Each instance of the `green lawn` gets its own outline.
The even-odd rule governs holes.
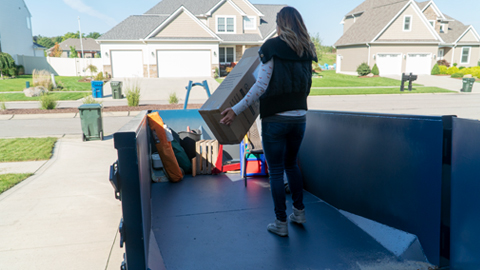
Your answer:
[[[48,137],[46,138],[24,138],[4,139],[0,139],[0,149],[3,149],[0,152],[0,162],[8,162],[31,161],[46,160],[50,159],[54,145],[58,138]]]
[[[327,71],[322,71],[319,75],[324,77],[322,78],[312,78],[312,87],[354,87],[377,86],[400,86],[401,81],[388,78],[381,77],[365,78],[360,78],[356,76],[350,75],[338,74],[333,70],[329,70]],[[419,84],[413,84],[417,86]]]
[[[55,80],[58,85],[63,85],[64,88],[60,91],[86,91],[91,90],[91,83],[87,82],[77,82],[83,77],[79,77],[73,76],[75,77],[63,76],[55,76]],[[19,75],[18,78],[12,79],[8,79],[0,80],[0,92],[22,91],[26,86],[26,82],[29,81],[32,86],[32,75]]]
[[[415,93],[452,93],[456,92],[440,88],[434,87],[421,87],[413,88],[412,91],[408,91],[408,86],[403,93],[402,91],[401,93],[400,88],[353,88],[337,89],[339,88],[331,89],[311,89],[310,96],[321,95],[355,95],[378,94],[401,94],[406,93],[404,94]]]
[[[12,187],[14,186],[18,183],[24,180],[33,174],[0,174],[0,194]]]
[[[55,93],[50,93],[51,96],[57,100],[77,100],[83,98],[83,97],[91,95],[91,92],[57,92]],[[23,92],[21,93],[10,93],[0,94],[0,102],[19,101],[37,101],[41,98],[39,97],[26,97]]]
[[[336,63],[336,54],[332,53],[327,53],[323,54],[321,59],[319,60],[319,64],[322,65],[324,65],[326,63],[329,65],[334,65],[332,64]]]

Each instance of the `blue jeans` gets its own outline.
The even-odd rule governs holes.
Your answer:
[[[284,181],[284,171],[286,172],[290,189],[292,194],[293,204],[296,209],[300,210],[304,209],[303,200],[303,181],[300,170],[297,163],[297,156],[305,131],[305,122],[290,122],[292,121],[278,122],[262,121],[262,139],[264,152],[268,166],[271,190],[274,203],[276,218],[281,221],[286,221],[287,217],[286,212],[286,199]]]

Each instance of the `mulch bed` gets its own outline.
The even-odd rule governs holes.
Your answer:
[[[141,105],[136,107],[120,106],[116,106],[104,107],[102,111],[105,112],[112,112],[131,111],[154,110],[174,110],[183,109],[183,104],[168,104],[163,105]],[[12,109],[0,110],[0,115],[3,114],[9,115],[10,114],[40,114],[63,113],[78,113],[78,108],[58,108],[50,110],[36,109]],[[200,108],[203,104],[191,104],[187,105],[187,109],[196,109]]]

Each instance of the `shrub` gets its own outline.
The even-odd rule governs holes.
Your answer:
[[[453,63],[453,65],[455,68],[458,64],[457,63]]]
[[[24,75],[25,70],[23,65],[18,65],[16,66],[18,71],[18,75]]]
[[[99,81],[103,81],[104,79],[103,72],[99,72],[95,77],[94,80]]]
[[[463,78],[464,74],[460,73],[455,73],[450,76],[453,78]]]
[[[216,78],[214,79],[219,78],[219,71],[218,67],[215,67],[214,78]]]
[[[471,68],[460,67],[459,69],[459,73],[461,73],[465,75],[468,74],[472,74],[472,72]]]
[[[450,75],[455,74],[453,73],[458,73],[459,71],[459,69],[455,66],[453,66],[447,69],[447,74]]]
[[[10,77],[14,77],[18,76],[18,70],[15,66],[13,67],[12,67],[8,69],[8,73]]]
[[[464,66],[460,66],[459,69],[460,70],[465,69],[465,67]]]
[[[96,73],[98,69],[96,69],[98,68],[94,65],[91,64],[87,66],[86,69],[87,70],[89,70],[91,74],[91,77],[93,77],[93,73]]]
[[[126,81],[126,85],[125,90],[126,88],[126,93],[127,103],[129,107],[134,107],[139,106],[140,100],[140,88],[137,81]]]
[[[447,74],[447,68],[448,70],[447,66],[441,65],[439,67],[440,74]]]
[[[4,100],[2,100],[4,99],[0,100],[0,110],[6,110],[7,108],[6,109],[6,104]]]
[[[444,59],[440,60],[438,60],[437,63],[439,66],[443,66],[441,65],[448,67],[450,67],[450,63]]]
[[[472,76],[479,78],[480,78],[480,66],[476,66],[469,69],[471,69],[471,72]]]
[[[57,100],[47,93],[45,94],[43,94],[40,98],[40,103],[41,109],[48,110],[54,109],[56,108],[58,104]]]
[[[431,75],[438,75],[440,74],[440,70],[438,64],[435,64],[433,68],[432,67]]]
[[[8,69],[9,69],[15,66],[15,62],[11,55],[7,53],[0,52],[0,74],[2,77],[3,80],[3,75],[7,75],[9,74]]]
[[[173,92],[169,94],[169,104],[178,104],[179,101],[177,96],[175,92]]]
[[[374,65],[371,72],[375,75],[379,75],[379,70],[377,65],[375,63]]]
[[[83,104],[102,104],[102,101],[99,102],[95,100],[92,96],[88,96],[83,99]]]
[[[367,63],[364,62],[358,66],[357,71],[358,75],[361,76],[365,76],[371,73],[371,70]]]
[[[35,69],[33,70],[32,79],[32,85],[33,87],[38,86],[42,86],[49,90],[50,92],[53,88],[53,84],[51,81],[51,75],[48,71],[44,70],[41,70],[39,71]]]

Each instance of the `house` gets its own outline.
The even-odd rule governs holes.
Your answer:
[[[76,50],[78,58],[82,58],[82,47],[85,58],[95,58],[97,54],[101,57],[100,50],[100,45],[92,38],[83,38],[82,40],[73,38],[70,38],[60,43],[59,44],[60,48],[62,51],[61,57],[67,58],[70,57],[71,51],[70,47],[74,47]],[[53,48],[53,47],[46,51],[48,55]]]
[[[268,39],[276,34],[276,15],[284,5],[255,5],[246,0],[163,0],[142,15],[134,15],[129,17],[97,39],[101,48],[104,70],[116,77],[145,77],[149,78],[168,77],[192,77],[213,76],[215,69],[219,68],[221,73],[226,73],[233,64],[238,62],[246,49],[263,44]]]
[[[443,13],[437,6],[434,1],[418,2],[411,0],[367,0],[345,15],[342,21],[344,29],[343,34],[334,45],[337,49],[337,72],[355,72],[358,66],[363,62],[367,62],[371,68],[376,63],[381,75],[408,73],[421,74],[430,74],[434,64],[439,60],[445,60],[451,64],[456,63],[460,66],[476,66],[480,58],[480,37],[474,27],[465,25],[459,21]]]
[[[10,0],[6,1],[0,1],[0,52],[4,52],[10,54],[17,62],[18,56],[16,55],[35,56],[44,56],[42,51],[37,49],[38,47],[34,45],[32,33],[31,15],[24,1],[22,0]]]

